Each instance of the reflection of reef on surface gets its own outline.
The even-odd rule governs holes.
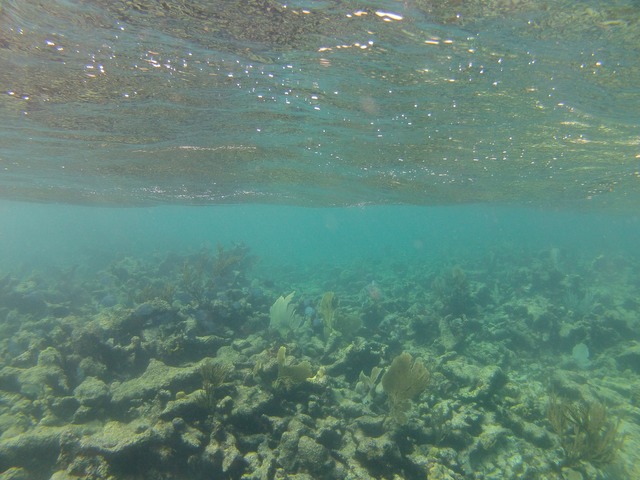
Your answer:
[[[627,259],[611,257],[577,260],[556,249],[530,254],[509,252],[438,266],[430,263],[341,265],[339,277],[332,266],[297,271],[287,266],[261,271],[246,245],[239,244],[188,254],[156,255],[150,259],[120,258],[102,272],[83,272],[81,268],[21,277],[5,273],[0,278],[0,423],[0,471],[15,478],[48,479],[53,475],[101,479],[128,477],[157,478],[187,475],[191,478],[281,478],[290,474],[321,478],[469,478],[473,475],[496,475],[509,480],[535,475],[556,480],[577,477],[598,480],[614,468],[632,479],[639,427],[636,423],[640,369],[637,303],[633,286],[611,278],[637,279],[638,267]],[[280,311],[295,319],[295,327],[282,332],[269,326],[278,297],[286,304]],[[450,299],[463,299],[464,312],[451,310]],[[585,292],[589,292],[588,307],[576,312]],[[355,318],[358,328],[339,327],[348,318]]]

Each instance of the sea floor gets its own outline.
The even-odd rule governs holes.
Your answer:
[[[121,257],[99,272],[86,272],[81,267],[0,272],[0,473],[1,479],[418,479],[640,479],[640,267],[624,256],[582,256],[558,249],[529,252],[506,249],[456,261],[356,260],[335,265],[267,265],[242,244],[231,244],[192,253],[176,252],[143,258]]]

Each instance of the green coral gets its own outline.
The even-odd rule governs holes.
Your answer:
[[[337,298],[334,292],[330,291],[324,293],[323,297],[318,305],[318,311],[323,321],[323,334],[326,341],[333,335],[337,335],[345,339],[352,337],[362,328],[362,321],[359,315],[355,313],[351,313],[337,307]]]
[[[404,352],[396,357],[395,357],[391,365],[387,370],[381,379],[381,383],[385,392],[388,396],[388,401],[392,418],[396,420],[399,424],[403,424],[407,422],[406,413],[411,408],[411,401],[420,395],[426,388],[429,381],[430,375],[421,359],[414,359],[408,352]]]
[[[307,361],[304,361],[297,364],[287,364],[286,355],[286,347],[281,346],[277,352],[278,376],[276,382],[277,387],[283,386],[285,390],[288,390],[295,385],[305,381],[313,377],[313,372],[311,364]]]
[[[371,369],[371,374],[367,376],[363,371],[360,372],[359,379],[355,387],[356,392],[362,395],[365,400],[369,400],[374,390],[382,370],[382,369],[376,366]]]

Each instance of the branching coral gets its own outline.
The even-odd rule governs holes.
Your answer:
[[[200,404],[207,409],[211,409],[215,408],[218,393],[217,388],[224,384],[231,370],[230,366],[222,363],[206,362],[200,368],[203,384],[202,392],[199,399]]]
[[[567,465],[573,465],[583,460],[595,464],[605,464],[611,462],[622,445],[623,439],[619,432],[619,423],[609,417],[607,409],[601,402],[578,402],[560,398],[551,394],[547,411],[548,418],[554,431],[558,435],[565,454]]]

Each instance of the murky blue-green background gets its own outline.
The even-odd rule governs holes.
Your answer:
[[[296,270],[331,265],[346,267],[362,260],[374,265],[391,259],[403,263],[423,262],[442,267],[460,262],[470,262],[493,255],[548,255],[549,250],[559,249],[565,261],[587,263],[599,256],[627,258],[636,262],[638,255],[637,240],[640,236],[640,221],[637,217],[483,206],[433,207],[388,206],[349,208],[312,208],[269,206],[180,207],[110,208],[5,203],[1,206],[3,266],[26,274],[43,269],[79,266],[83,274],[99,271],[113,261],[128,256],[153,261],[153,257],[172,251],[184,254],[193,253],[205,248],[214,249],[218,243],[227,246],[244,242],[260,259],[257,269],[287,266]]]

